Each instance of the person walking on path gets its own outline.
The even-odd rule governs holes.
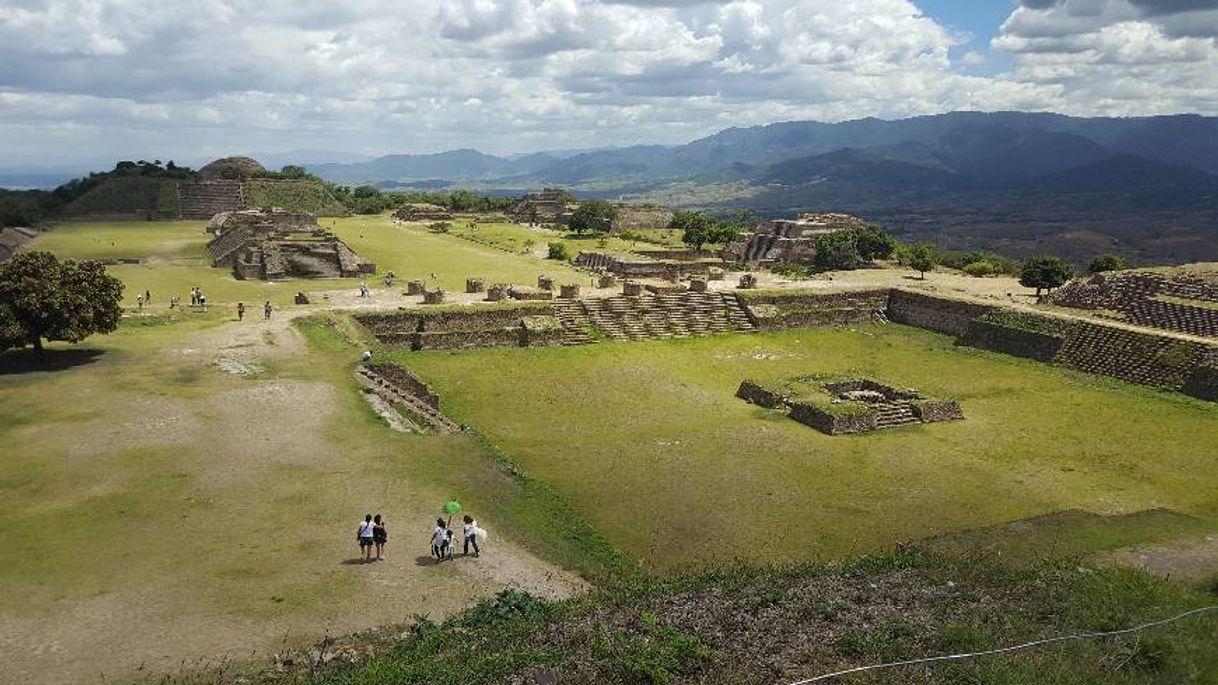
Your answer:
[[[244,316],[245,310],[245,306],[243,302],[239,302],[237,305],[237,312],[238,320],[242,321]]]
[[[384,560],[384,547],[387,542],[388,536],[387,528],[382,517],[378,512],[373,519],[373,537],[375,545],[376,556],[376,560],[380,561]]]
[[[138,310],[142,311],[145,305],[145,301],[143,295],[139,295],[137,298],[137,304]]]
[[[264,303],[263,311],[264,315],[264,320],[270,320],[273,308],[271,303],[269,300]]]
[[[357,540],[363,556],[364,563],[372,561],[371,557],[373,550],[375,536],[373,518],[372,514],[367,514],[364,519],[359,525],[357,531]]]
[[[198,302],[198,291],[196,286],[192,286],[190,291],[191,299],[191,308],[197,306]]]
[[[464,529],[464,539],[463,552],[465,556],[468,556],[471,545],[474,550],[474,555],[476,558],[480,556],[480,551],[478,545],[478,537],[479,531],[476,520],[467,514],[463,517]]]
[[[151,298],[150,291],[146,289],[144,296],[145,303],[150,305],[151,301]]]
[[[207,312],[207,302],[206,297],[200,288],[197,292],[198,298],[198,302],[202,312],[205,313]]]
[[[438,562],[443,561],[448,544],[447,529],[446,522],[441,518],[436,519],[436,525],[431,538],[432,550],[432,554],[436,557]]]

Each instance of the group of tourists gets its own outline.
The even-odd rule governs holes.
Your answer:
[[[207,299],[200,287],[196,285],[191,287],[191,307],[199,307],[204,314],[207,310]]]
[[[452,559],[455,547],[454,534],[451,524],[451,520],[447,522],[442,518],[438,518],[431,539],[432,555],[439,562]],[[470,515],[464,515],[463,520],[463,555],[469,557],[471,546],[474,552],[473,557],[480,557],[480,552],[478,542],[479,538],[485,539],[485,532]]]
[[[361,558],[364,563],[384,560],[384,548],[388,541],[388,531],[383,516],[379,514],[367,514],[357,527],[357,542],[361,551]],[[452,559],[456,545],[455,536],[451,519],[438,518],[431,537],[431,555],[439,562]],[[469,556],[472,548],[474,557],[480,557],[479,540],[486,540],[486,533],[472,516],[464,515],[462,523],[463,556]]]
[[[142,295],[137,296],[137,305],[139,310],[143,310],[145,306],[151,304],[151,296],[150,291],[146,290]]]

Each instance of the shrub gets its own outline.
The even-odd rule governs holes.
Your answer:
[[[635,683],[663,684],[672,682],[675,676],[692,672],[699,663],[709,660],[713,653],[695,636],[684,633],[674,628],[660,625],[655,614],[644,612],[640,617],[643,627],[642,635],[629,636],[622,631],[618,631],[596,645],[595,652],[598,657],[608,660],[615,674],[625,682]]]
[[[984,277],[993,276],[1002,272],[1000,268],[996,263],[986,260],[966,264],[962,270],[965,274],[976,277]]]
[[[1031,258],[1024,265],[1020,277],[1020,284],[1029,288],[1035,288],[1037,297],[1041,295],[1042,290],[1052,290],[1066,283],[1073,275],[1073,269],[1069,263],[1061,257],[1052,255],[1044,255]]]
[[[1099,254],[1089,263],[1088,270],[1090,273],[1095,274],[1112,271],[1122,270],[1128,267],[1127,261],[1122,255],[1108,254]]]
[[[548,244],[548,259],[566,261],[570,260],[570,253],[565,243],[559,242],[552,242]]]
[[[449,233],[451,226],[448,222],[435,222],[428,225],[428,229],[432,232],[437,233]]]

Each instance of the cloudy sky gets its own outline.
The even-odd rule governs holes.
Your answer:
[[[1190,112],[1218,115],[1218,0],[195,0],[1,1],[0,10],[0,166],[137,157],[196,160],[237,152],[325,149],[377,154],[473,147],[495,153],[687,141],[723,128],[796,119],[840,120],[869,116],[893,118],[955,110],[1045,110],[1081,115],[1131,115]]]

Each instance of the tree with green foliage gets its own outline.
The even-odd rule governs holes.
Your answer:
[[[936,247],[931,243],[925,242],[914,246],[910,249],[907,259],[907,265],[913,269],[919,271],[921,280],[925,280],[925,274],[934,269],[938,262],[938,257]]]
[[[565,243],[559,242],[550,242],[548,245],[548,253],[547,258],[553,260],[568,261],[570,258],[570,253]]]
[[[1063,257],[1052,255],[1043,255],[1034,257],[1025,262],[1022,269],[1019,281],[1024,287],[1035,288],[1037,298],[1041,296],[1042,290],[1050,291],[1065,284],[1074,274],[1073,268]]]
[[[851,231],[836,231],[819,236],[816,240],[813,263],[818,271],[845,270],[856,269],[862,260],[855,237]]]
[[[715,218],[703,212],[679,210],[675,212],[668,226],[670,229],[682,231],[682,241],[694,249],[699,251],[707,243],[719,242],[718,238],[722,232],[721,225]]]
[[[572,215],[570,222],[570,228],[578,234],[586,232],[600,233],[608,231],[612,224],[618,217],[618,209],[609,202],[604,200],[590,200],[582,202]]]
[[[1105,253],[1096,256],[1090,263],[1088,267],[1088,271],[1093,274],[1121,270],[1128,268],[1128,263],[1124,256],[1109,253]]]
[[[886,259],[892,255],[896,247],[896,241],[890,236],[878,225],[870,224],[851,230],[861,260],[868,262],[878,259]]]
[[[121,303],[123,282],[107,273],[103,265],[94,261],[60,260],[48,251],[19,252],[0,267],[0,349],[32,345],[37,354],[42,354],[43,340],[53,341],[80,342],[93,333],[108,333],[116,330],[122,312]]]

